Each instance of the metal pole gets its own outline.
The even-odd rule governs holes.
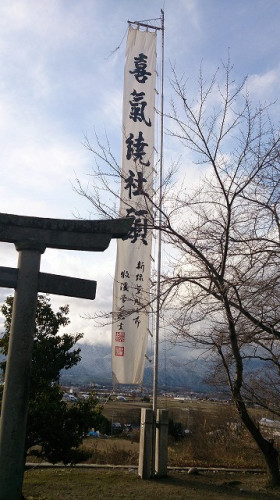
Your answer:
[[[142,412],[141,415],[141,429],[139,450],[139,475],[144,479],[155,476],[156,433],[156,421],[157,403],[158,381],[158,358],[160,309],[160,287],[161,265],[161,237],[162,215],[162,182],[163,160],[163,86],[164,64],[164,13],[161,9],[161,27],[155,27],[139,22],[132,23],[144,27],[153,28],[162,32],[162,45],[161,76],[161,96],[160,111],[161,115],[160,128],[160,151],[159,174],[159,185],[158,220],[159,229],[158,240],[157,276],[156,303],[155,339],[154,350],[153,391],[153,409],[150,410],[149,419],[152,418],[152,422],[146,420],[142,422]],[[144,409],[142,409],[144,418]],[[157,450],[160,451],[159,445]],[[149,437],[147,440],[147,432]]]
[[[160,313],[160,294],[161,286],[160,282],[161,276],[161,249],[162,243],[161,239],[162,235],[161,233],[162,219],[162,191],[163,169],[163,110],[164,98],[163,94],[164,74],[164,13],[161,9],[161,24],[162,42],[161,75],[161,104],[160,109],[161,115],[160,138],[160,160],[159,164],[160,168],[159,173],[159,200],[158,215],[159,219],[158,244],[157,270],[156,309],[155,339],[154,356],[153,388],[153,407],[154,415],[156,415],[157,407],[158,378],[158,359],[159,337]]]
[[[19,252],[18,267],[18,279],[14,299],[9,345],[9,350],[6,369],[0,428],[0,500],[17,500],[21,498],[25,459],[25,443],[29,390],[30,373],[32,353],[33,336],[37,303],[37,291],[41,254],[45,249],[35,244],[27,243],[16,246]]]

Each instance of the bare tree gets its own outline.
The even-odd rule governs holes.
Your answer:
[[[173,174],[176,182],[172,184],[172,174],[168,174],[164,184],[161,231],[169,249],[170,261],[162,275],[161,294],[162,310],[173,336],[194,345],[202,345],[208,352],[219,356],[239,416],[262,452],[266,463],[270,484],[280,484],[278,453],[273,444],[263,436],[247,405],[250,398],[275,411],[279,401],[276,391],[265,392],[266,379],[260,375],[252,381],[246,368],[249,358],[260,359],[267,367],[263,375],[279,378],[280,355],[279,248],[279,152],[280,138],[269,118],[267,106],[254,107],[246,89],[246,79],[239,86],[232,78],[232,68],[229,61],[223,68],[221,79],[218,71],[208,83],[200,72],[197,99],[190,98],[186,84],[173,72],[174,101],[169,116],[169,133],[191,153],[203,177],[192,191],[187,188],[188,180],[182,181],[182,167]],[[96,211],[104,216],[114,217],[117,205],[112,204],[112,198],[107,202],[109,194],[118,199],[118,192],[112,181],[119,181],[121,173],[108,144],[103,145],[97,140],[97,148],[87,144],[97,160],[94,176],[94,184],[85,189],[78,179],[76,190],[91,201]],[[155,231],[159,229],[158,218],[159,203],[156,197],[153,202],[154,211],[149,214],[148,222]]]

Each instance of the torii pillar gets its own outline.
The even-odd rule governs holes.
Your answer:
[[[26,425],[27,421],[30,373],[38,291],[63,295],[95,299],[96,282],[92,281],[49,274],[40,272],[40,259],[46,248],[54,248],[71,250],[98,251],[104,251],[108,246],[112,238],[126,238],[134,219],[128,218],[111,220],[89,221],[53,219],[12,215],[0,213],[0,241],[14,243],[19,254],[18,263],[18,269],[0,267],[0,286],[15,288],[15,292],[3,397],[0,426],[0,500],[17,500],[21,498],[24,470]]]

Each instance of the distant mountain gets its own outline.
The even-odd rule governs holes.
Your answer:
[[[190,391],[194,391],[207,392],[213,389],[204,380],[206,373],[206,363],[200,360],[199,356],[195,357],[192,352],[192,359],[187,359],[187,355],[188,351],[181,348],[170,348],[168,351],[160,352],[159,359],[158,386],[168,391],[177,388],[183,388]],[[87,385],[91,383],[100,384],[109,384],[112,382],[111,369],[111,347],[107,345],[79,343],[81,351],[81,362],[77,365],[69,370],[63,370],[61,373],[61,382],[65,385]],[[143,385],[152,387],[153,381],[153,364],[148,362],[145,368]]]
[[[211,386],[207,379],[209,363],[204,359],[199,350],[187,349],[181,346],[175,347],[167,344],[167,349],[159,351],[158,387],[166,391],[171,391],[177,389],[184,389],[188,391],[210,393],[208,392],[217,392],[216,386]],[[111,385],[112,381],[111,366],[111,346],[104,344],[95,344],[79,343],[78,345],[81,350],[81,360],[77,365],[70,369],[61,371],[60,381],[64,385],[68,385],[77,386],[95,384],[106,385]],[[144,387],[152,387],[153,383],[153,363],[146,360],[143,383]],[[263,370],[264,367],[261,361],[257,359],[252,359],[244,364],[244,369],[251,372]],[[225,386],[221,386],[221,393],[228,389]],[[0,361],[5,360],[4,356],[0,356]],[[153,356],[148,352],[149,358]]]
[[[79,343],[78,346],[81,350],[81,361],[75,366],[68,370],[62,370],[60,379],[62,384],[81,385],[88,385],[92,383],[99,384],[110,384],[112,380],[111,371],[111,351],[109,345]]]

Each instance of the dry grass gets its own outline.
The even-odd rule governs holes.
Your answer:
[[[87,438],[84,442],[81,448],[86,451],[91,453],[91,457],[84,463],[97,464],[126,465],[138,465],[139,444],[126,439],[110,438],[112,439],[105,439]]]
[[[247,432],[243,430],[236,436],[230,432],[215,433],[206,429],[201,429],[194,434],[181,440],[177,441],[171,438],[169,440],[168,453],[168,466],[191,467],[189,466],[212,467],[243,468],[263,468],[264,464],[262,456]],[[114,438],[104,439],[86,438],[81,448],[90,453],[89,458],[83,463],[96,464],[127,465],[138,465],[139,444],[123,438]]]
[[[212,434],[210,435],[206,432],[201,431],[195,435],[178,442],[174,442],[169,445],[168,454],[168,466],[194,466],[207,467],[246,468],[252,469],[255,468],[264,468],[264,462],[261,454],[250,437],[246,432],[242,432],[239,436],[234,436],[229,433],[219,434]]]
[[[189,436],[178,442],[170,441],[169,448],[169,465],[179,466],[188,465],[235,468],[260,468],[264,467],[264,463],[262,455],[249,433],[234,416],[231,408],[225,408],[221,406],[219,413],[213,412],[203,412],[197,409],[192,411],[189,428],[192,432]]]

